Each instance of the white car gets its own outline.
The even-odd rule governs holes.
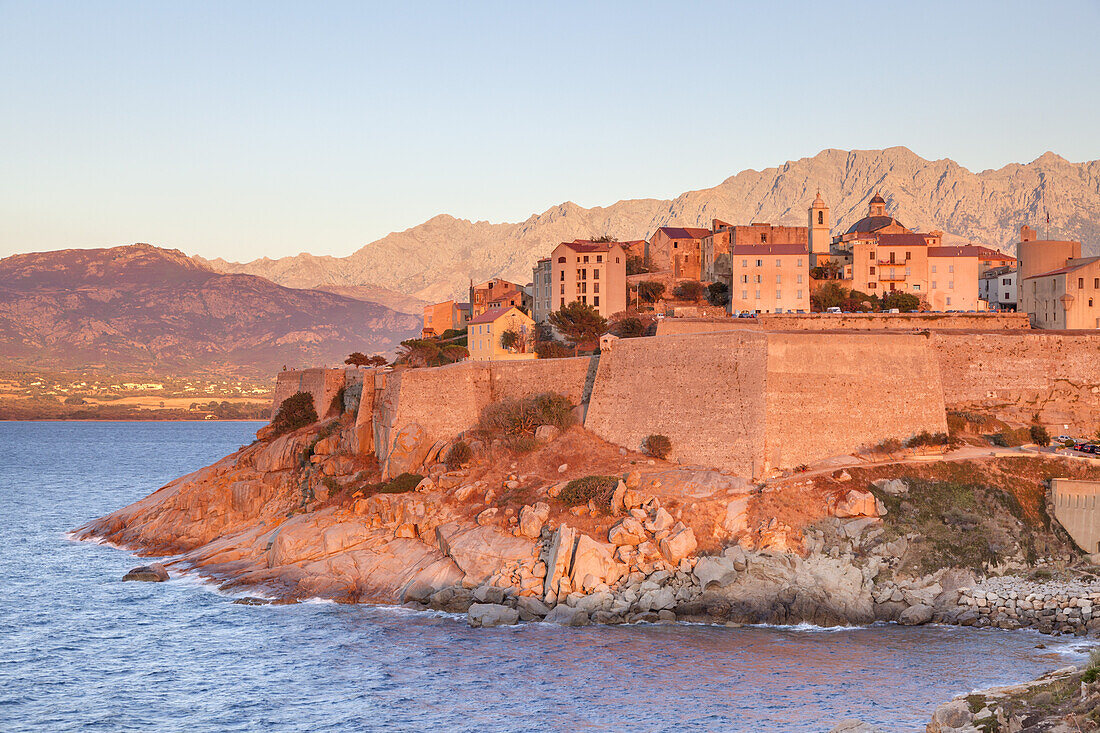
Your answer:
[[[1054,438],[1053,442],[1061,443],[1070,442],[1076,442],[1074,438],[1066,435],[1061,435]]]

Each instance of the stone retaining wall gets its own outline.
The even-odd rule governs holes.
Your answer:
[[[762,314],[750,319],[729,318],[717,319],[665,318],[658,323],[657,335],[669,335],[720,330],[803,330],[815,331],[838,330],[908,331],[919,330],[953,330],[1014,331],[1031,329],[1027,313],[898,313],[838,314],[810,313],[806,314]]]

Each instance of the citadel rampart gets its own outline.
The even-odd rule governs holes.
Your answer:
[[[1100,552],[1100,481],[1060,479],[1052,479],[1052,500],[1055,516],[1080,548],[1090,553]]]
[[[1027,313],[887,313],[842,314],[809,313],[805,314],[760,314],[754,318],[722,318],[718,319],[666,318],[658,322],[657,336],[727,330],[797,331],[849,330],[898,331],[929,330],[935,331],[950,330],[1013,331],[1030,329]]]
[[[278,373],[272,401],[272,414],[285,399],[300,391],[310,393],[313,397],[314,407],[319,417],[325,418],[334,397],[347,382],[346,371],[357,371],[353,366],[349,368],[312,368],[297,370],[284,370]]]
[[[475,425],[483,408],[494,401],[548,391],[561,393],[577,404],[588,403],[584,426],[602,438],[635,449],[649,433],[669,435],[677,458],[686,463],[727,468],[747,476],[759,476],[774,468],[789,468],[868,447],[890,438],[905,439],[921,431],[946,432],[946,410],[970,410],[1025,424],[1037,414],[1045,425],[1087,435],[1096,430],[1100,412],[1100,334],[1035,331],[980,332],[952,330],[902,333],[877,331],[764,331],[753,328],[616,341],[598,357],[512,362],[468,362],[432,369],[360,370],[351,378],[364,380],[357,419],[360,452],[374,452],[385,465],[401,430],[417,425],[423,440],[447,440]],[[276,401],[298,390],[310,391],[323,415],[338,388],[349,381],[343,370],[311,370],[280,373]]]

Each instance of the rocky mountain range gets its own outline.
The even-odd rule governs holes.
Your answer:
[[[468,282],[499,276],[523,283],[530,281],[532,264],[558,242],[605,233],[622,240],[646,238],[661,225],[707,226],[716,218],[733,223],[805,224],[807,208],[818,190],[832,209],[835,235],[866,214],[868,200],[878,191],[888,200],[888,213],[918,231],[942,230],[948,243],[977,242],[1012,252],[1020,224],[1030,224],[1044,237],[1079,239],[1086,253],[1100,254],[1100,160],[1074,164],[1050,152],[1029,163],[973,173],[949,159],[929,161],[900,146],[882,150],[854,151],[830,150],[773,168],[744,171],[713,187],[685,193],[672,200],[645,199],[625,200],[606,207],[585,208],[568,201],[518,223],[475,222],[441,214],[409,230],[388,235],[343,258],[307,254],[241,263],[213,260],[209,264],[222,271],[254,274],[291,287],[369,286],[387,288],[428,302],[463,295]]]
[[[221,273],[179,251],[139,244],[106,249],[68,250],[14,255],[0,260],[0,368],[56,370],[99,366],[117,373],[197,374],[208,373],[268,377],[283,366],[339,365],[350,351],[387,352],[420,330],[419,318],[342,294],[285,287],[255,275]]]

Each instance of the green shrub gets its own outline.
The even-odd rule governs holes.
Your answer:
[[[378,489],[378,493],[391,494],[396,494],[409,492],[414,490],[417,485],[423,480],[423,476],[406,472],[399,475],[387,483],[383,483]]]
[[[989,441],[993,446],[1008,447],[1009,445],[1008,441],[1004,434],[1000,433],[996,433],[998,434],[993,434],[987,437]]]
[[[1027,428],[1005,429],[999,433],[988,436],[988,438],[993,445],[1004,447],[1016,447],[1031,441],[1031,431]]]
[[[552,425],[563,431],[572,425],[575,421],[573,406],[567,398],[559,394],[548,392],[525,398],[504,400],[488,405],[483,409],[479,422],[479,429],[487,433],[497,435],[507,435],[533,434],[540,425]]]
[[[665,284],[655,281],[643,281],[638,284],[637,289],[639,299],[646,302],[653,303],[660,299],[665,290]]]
[[[659,434],[651,434],[646,437],[642,444],[642,449],[645,454],[658,459],[665,459],[671,451],[671,441],[667,436]]]
[[[616,321],[612,322],[610,326],[610,333],[621,338],[632,338],[644,336],[646,331],[646,326],[641,319],[633,316],[628,316]]]
[[[674,296],[679,299],[693,301],[699,300],[703,293],[704,287],[699,281],[686,281],[678,284],[674,290]]]
[[[877,453],[888,454],[894,454],[900,451],[903,447],[900,441],[895,438],[889,438],[882,441],[874,447],[873,451]]]
[[[445,459],[448,469],[455,470],[472,460],[473,452],[469,444],[462,440],[459,440],[454,443],[447,452]]]
[[[949,439],[947,434],[943,433],[931,433],[927,431],[922,431],[909,439],[906,443],[907,447],[941,446],[947,444]]]
[[[293,431],[317,421],[318,417],[310,394],[305,392],[298,392],[283,401],[278,408],[271,422],[274,437]]]
[[[328,491],[330,496],[340,491],[340,487],[334,476],[326,476],[322,478],[322,483]]]
[[[728,285],[721,281],[716,281],[707,286],[707,299],[710,304],[716,306],[725,306],[729,304],[730,300],[730,289]]]
[[[591,475],[569,481],[557,498],[568,506],[586,505],[590,500],[599,508],[605,511],[609,511],[612,497],[619,481],[618,477],[601,475]]]
[[[1032,424],[1029,429],[1029,435],[1031,442],[1035,443],[1040,446],[1049,446],[1051,442],[1051,436],[1044,426],[1037,424]]]

